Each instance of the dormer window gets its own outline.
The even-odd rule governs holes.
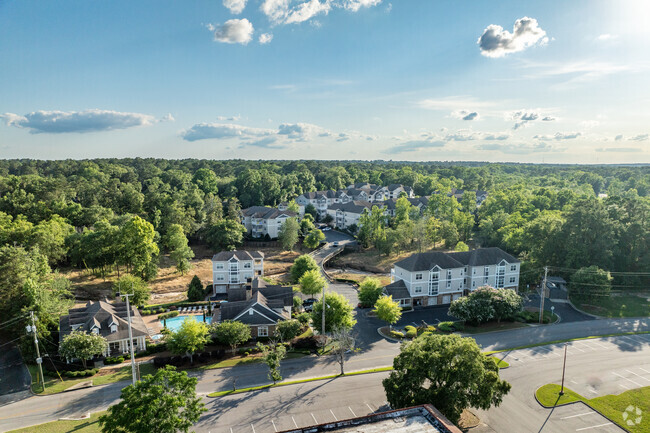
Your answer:
[[[110,332],[113,333],[117,332],[117,325],[115,323],[111,323],[110,328]]]
[[[93,334],[99,334],[99,328],[95,327],[93,327],[91,331],[92,331]]]

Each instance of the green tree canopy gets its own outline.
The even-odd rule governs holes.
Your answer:
[[[119,252],[120,261],[127,266],[130,272],[147,280],[153,278],[157,272],[157,258],[160,250],[155,242],[156,233],[152,224],[137,216],[133,216],[121,227],[119,243],[120,247]]]
[[[287,218],[280,228],[278,235],[278,240],[284,250],[291,251],[299,239],[300,224],[298,222],[295,218]]]
[[[133,296],[129,297],[130,304],[137,307],[142,306],[149,300],[151,291],[146,282],[136,276],[127,274],[122,276],[114,282],[112,288],[113,292],[113,296],[117,296],[118,293],[127,294],[132,294]]]
[[[325,332],[327,333],[338,328],[351,328],[357,323],[353,316],[353,307],[344,295],[333,292],[328,292],[325,296],[326,309],[325,310]],[[323,304],[322,299],[313,305],[312,320],[312,327],[320,332],[322,328],[322,318]]]
[[[215,225],[208,227],[206,235],[206,241],[212,249],[220,251],[229,251],[234,250],[243,243],[243,236],[246,232],[245,227],[235,220],[229,219],[219,220]]]
[[[251,334],[250,327],[242,322],[236,321],[224,321],[212,326],[212,332],[216,339],[218,341],[223,344],[229,345],[234,353],[237,347],[251,339]]]
[[[321,275],[320,270],[315,269],[305,272],[299,280],[300,290],[303,294],[311,296],[312,298],[319,293],[327,286],[327,282],[323,276]]]
[[[370,277],[366,277],[359,286],[358,295],[360,303],[366,307],[370,307],[374,306],[377,301],[382,294],[383,288],[381,282],[376,278]]]
[[[489,286],[483,286],[470,293],[468,296],[462,297],[452,302],[449,309],[449,314],[459,319],[470,323],[477,324],[484,323],[494,319],[500,321],[506,319],[513,319],[521,310],[523,306],[523,299],[513,289],[496,289]]]
[[[168,229],[165,239],[165,243],[170,251],[170,258],[175,262],[177,270],[183,275],[189,270],[190,266],[189,260],[194,257],[194,253],[188,245],[188,241],[181,225],[177,224],[172,224]]]
[[[202,301],[205,299],[205,291],[202,283],[200,279],[197,275],[194,275],[192,279],[189,284],[187,294],[188,300],[193,302]]]
[[[314,259],[311,255],[304,254],[295,259],[293,264],[290,269],[291,282],[298,283],[303,274],[310,270],[317,270],[319,269],[318,265]]]
[[[276,326],[276,336],[282,341],[288,341],[298,336],[302,328],[302,324],[298,320],[294,319],[280,321]]]
[[[268,378],[275,384],[282,379],[280,368],[281,361],[286,357],[286,346],[283,344],[276,344],[274,341],[267,345],[262,344],[258,342],[257,347],[262,354],[262,358],[269,368]]]
[[[588,267],[584,267],[575,272],[571,277],[570,280],[569,288],[571,296],[581,297],[590,296],[610,296],[612,278],[610,273],[596,266],[590,266]]]
[[[108,344],[105,338],[98,334],[83,332],[85,331],[76,330],[65,336],[59,347],[59,352],[61,356],[70,359],[80,359],[85,369],[87,365],[87,359],[92,358],[93,356],[102,354],[107,348]]]
[[[109,407],[108,412],[99,419],[103,433],[168,433],[187,432],[199,420],[201,413],[205,411],[204,405],[196,394],[197,378],[187,376],[187,372],[177,372],[174,366],[166,366],[152,375],[145,376],[134,385],[130,385],[122,389],[121,402]]]
[[[493,406],[498,406],[511,388],[509,383],[499,378],[498,369],[494,361],[483,354],[473,338],[464,338],[454,334],[449,335],[424,334],[411,342],[402,346],[400,354],[393,361],[393,370],[383,383],[387,399],[392,408],[401,408],[423,404],[432,404],[438,409],[452,422],[457,423],[463,410],[470,407],[486,410]]]
[[[318,229],[312,229],[309,233],[304,239],[303,243],[306,247],[314,249],[318,247],[321,241],[325,240],[326,237],[322,231]]]
[[[173,353],[179,355],[189,354],[191,363],[193,363],[193,354],[198,351],[202,350],[206,344],[210,341],[210,331],[208,327],[205,323],[195,320],[191,317],[186,317],[177,331],[169,333],[165,338],[168,349]]]
[[[391,326],[398,321],[401,317],[401,308],[398,302],[393,300],[391,296],[382,296],[375,302],[375,307],[373,311],[377,316],[381,320],[387,322]]]

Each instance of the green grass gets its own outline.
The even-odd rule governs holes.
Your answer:
[[[304,338],[309,337],[313,335],[313,331],[311,327],[308,327],[304,332],[297,337],[295,338]]]
[[[43,424],[10,431],[9,433],[92,433],[101,433],[101,428],[97,419],[106,412],[98,412],[91,415],[89,419],[76,421],[55,421]]]
[[[492,358],[499,369],[503,369],[509,367],[510,365],[509,363],[503,360],[499,359],[495,357],[492,357]]]
[[[477,334],[481,333],[499,331],[515,329],[526,327],[529,325],[519,322],[504,322],[498,323],[494,322],[490,322],[480,325],[477,327],[466,325],[462,332],[469,334]]]
[[[555,384],[548,384],[543,386],[536,391],[536,397],[546,408],[578,401],[582,401],[614,422],[633,433],[650,433],[650,391],[650,387],[641,388],[630,390],[618,395],[608,395],[591,399],[587,399],[565,387],[565,395],[559,396],[560,385]],[[642,418],[639,424],[628,425],[623,417],[623,413],[630,407],[642,410]],[[635,413],[633,416],[628,416],[628,420],[637,417]]]
[[[254,354],[244,357],[238,356],[219,361],[215,363],[209,364],[202,366],[196,368],[199,370],[206,370],[224,368],[256,363],[262,362],[262,359],[259,354]]]
[[[639,317],[646,317],[650,316],[650,299],[647,297],[641,297],[633,295],[624,295],[622,296],[596,297],[582,298],[572,297],[571,300],[576,307],[588,313],[610,318]]]
[[[500,353],[508,351],[518,350],[561,343],[567,342],[584,340],[600,338],[618,336],[632,335],[643,334],[649,334],[650,332],[646,331],[640,332],[632,332],[614,333],[601,335],[597,335],[584,337],[579,337],[570,339],[556,340],[531,344],[522,346],[483,352],[486,355],[491,355],[496,353]]]
[[[97,375],[74,379],[63,377],[63,381],[62,379],[45,376],[45,392],[43,392],[41,385],[36,382],[38,377],[38,367],[35,365],[27,365],[32,377],[32,390],[35,394],[48,395],[60,393],[80,383],[85,382],[92,381],[93,386],[103,385],[131,379],[131,365],[128,364],[112,373],[104,375]],[[142,377],[148,374],[152,374],[156,371],[152,363],[140,364],[140,376]]]
[[[208,394],[208,397],[219,397],[247,392],[267,389],[277,387],[311,382],[314,381],[324,380],[342,377],[341,375],[329,375],[320,377],[290,381],[275,383],[277,384],[271,384],[234,390],[220,391]],[[381,367],[378,368],[353,372],[344,374],[343,376],[352,376],[362,374],[367,374],[392,370],[392,367]]]

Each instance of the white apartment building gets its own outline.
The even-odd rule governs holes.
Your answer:
[[[385,287],[385,293],[391,295],[403,305],[423,306],[443,304],[448,304],[479,287],[488,285],[497,288],[507,288],[517,291],[519,282],[520,262],[515,258],[498,247],[477,249],[472,251],[448,253],[434,252],[419,253],[395,263],[391,273],[391,284]]]
[[[300,206],[306,207],[310,204],[316,208],[320,218],[322,218],[327,214],[327,210],[332,204],[347,203],[353,200],[351,196],[347,194],[347,192],[342,190],[338,191],[328,190],[323,191],[318,191],[305,193],[297,197],[295,201]]]
[[[282,226],[287,219],[298,216],[295,212],[277,209],[261,206],[255,206],[242,210],[242,224],[253,238],[261,238],[268,234],[271,239],[276,239]]]
[[[327,209],[327,214],[332,216],[335,227],[342,229],[346,229],[353,225],[359,226],[359,221],[362,213],[371,211],[373,204],[367,201],[360,201],[357,200],[343,204],[335,204]]]
[[[225,294],[229,288],[240,288],[244,287],[248,280],[257,277],[263,276],[263,267],[264,253],[257,251],[236,251],[223,251],[214,255],[212,259],[213,277],[213,294]]]

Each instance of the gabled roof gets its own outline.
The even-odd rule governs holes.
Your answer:
[[[244,216],[249,216],[255,218],[270,219],[274,219],[282,216],[293,217],[297,215],[295,212],[287,210],[282,211],[278,209],[262,206],[253,206],[241,211]]]
[[[213,256],[212,261],[228,261],[234,257],[241,261],[248,261],[250,260],[264,258],[264,253],[257,251],[233,250],[235,251],[223,251],[218,253]]]
[[[391,184],[387,186],[388,190],[392,192],[399,188],[405,189],[403,185],[401,184]]]
[[[487,248],[481,248],[465,252],[457,252],[449,253],[449,255],[464,265],[473,266],[481,266],[497,264],[503,260],[504,260],[508,263],[519,263],[519,260],[497,247],[491,247]]]
[[[384,293],[388,296],[392,296],[393,300],[410,298],[411,296],[403,280],[398,280],[384,287]]]
[[[360,214],[365,210],[371,210],[373,204],[367,201],[359,200],[355,200],[347,203],[337,203],[330,206],[329,209],[334,210],[340,210],[346,212]]]
[[[240,321],[249,325],[261,325],[274,324],[281,320],[285,320],[291,317],[289,313],[285,308],[273,308],[264,295],[258,291],[253,294],[251,299],[246,301],[222,303],[219,310],[221,321],[226,320],[235,320]]]
[[[447,254],[440,252],[426,252],[424,253],[417,253],[395,263],[395,266],[399,267],[411,272],[416,271],[428,271],[437,265],[441,268],[446,269],[463,267],[464,265]]]
[[[84,307],[78,308],[70,309],[68,314],[60,317],[60,328],[59,339],[60,341],[74,329],[89,332],[94,328],[99,329],[99,335],[104,336],[108,342],[112,341],[128,339],[128,335],[127,310],[125,302],[118,302],[110,303],[107,301],[89,301]],[[131,311],[132,331],[133,337],[145,336],[149,335],[148,330],[137,308],[131,307]],[[112,323],[117,325],[117,331],[112,333],[110,328]]]

